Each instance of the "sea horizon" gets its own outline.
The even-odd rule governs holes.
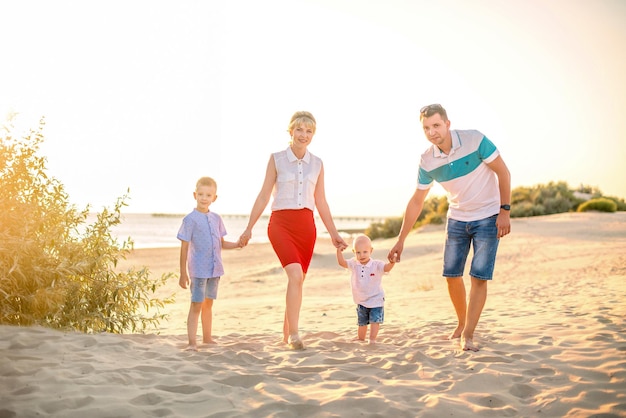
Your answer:
[[[182,220],[186,214],[164,213],[122,213],[119,225],[112,227],[110,232],[121,242],[131,237],[133,243],[133,247],[137,249],[146,248],[155,248],[178,247],[180,243],[176,236],[181,224]],[[363,231],[375,222],[383,222],[387,217],[356,216],[334,216],[333,219],[339,232],[347,237]],[[220,214],[227,230],[226,241],[236,241],[246,228],[249,215],[245,214]],[[250,244],[270,242],[267,236],[267,225],[269,221],[270,214],[263,214],[259,219],[253,229]],[[323,236],[327,235],[326,229],[317,213],[315,219],[318,236]],[[86,222],[91,223],[95,220],[96,214],[90,213]]]

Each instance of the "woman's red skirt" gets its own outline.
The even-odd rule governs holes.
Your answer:
[[[301,265],[304,273],[307,273],[312,257],[316,239],[316,228],[313,213],[310,209],[301,209],[297,210],[277,210],[272,212],[270,218],[268,225],[268,236],[273,248],[283,267],[292,263],[297,263]]]

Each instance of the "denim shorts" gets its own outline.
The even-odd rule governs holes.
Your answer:
[[[356,309],[357,313],[358,323],[357,321],[358,326],[365,326],[371,323],[383,323],[384,319],[384,307],[367,308],[361,305],[357,305]]]
[[[205,298],[212,299],[216,299],[220,277],[212,278],[195,278],[191,277],[190,280],[191,302],[200,303],[204,302]]]
[[[448,219],[447,223],[443,273],[443,277],[462,277],[471,243],[473,249],[473,254],[470,271],[470,276],[484,280],[492,280],[498,244],[496,221],[497,215],[492,216],[481,220],[466,222]]]

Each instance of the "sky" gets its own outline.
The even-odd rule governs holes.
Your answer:
[[[132,1],[0,0],[0,117],[16,111],[15,132],[27,132],[45,118],[41,154],[47,158],[48,173],[63,182],[73,204],[99,211],[129,191],[127,213],[186,213],[195,207],[193,192],[197,178],[210,175],[218,182],[218,197],[211,210],[221,214],[248,214],[260,189],[270,154],[288,147],[287,123],[295,111],[308,110],[317,118],[317,131],[309,150],[324,160],[327,198],[334,216],[401,216],[416,186],[419,156],[429,145],[421,130],[418,112],[423,105],[440,102],[447,110],[453,129],[477,129],[494,142],[511,171],[513,188],[565,180],[573,189],[581,185],[597,187],[606,195],[626,198],[626,2],[619,0],[472,0],[423,1],[419,0],[273,0],[189,1],[140,0]],[[439,186],[430,195],[443,194]]]

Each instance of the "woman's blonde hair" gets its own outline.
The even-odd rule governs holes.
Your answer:
[[[314,134],[316,130],[316,121],[314,117],[310,112],[306,111],[296,111],[293,115],[288,126],[288,132],[292,132],[295,127],[303,124],[308,127],[312,128]]]

